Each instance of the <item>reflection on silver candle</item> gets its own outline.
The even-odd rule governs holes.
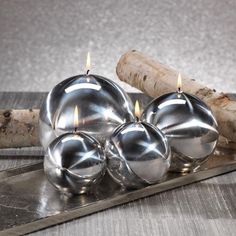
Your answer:
[[[110,135],[114,128],[123,123],[134,120],[132,102],[128,96],[117,84],[110,80],[97,75],[89,74],[89,68],[87,68],[87,73],[83,75],[74,76],[63,81],[54,87],[48,95],[40,111],[39,126],[40,140],[44,148],[46,149],[51,141],[63,133],[70,132],[73,130],[73,110],[76,105],[78,108],[79,119],[78,130],[79,130],[93,136],[101,142],[103,143],[108,136]]]
[[[155,99],[147,106],[142,115],[142,119],[158,127],[167,136],[172,150],[172,159],[171,170],[183,172],[190,171],[198,167],[214,150],[216,146],[218,138],[217,123],[211,111],[205,103],[196,97],[181,91],[181,78],[179,74],[178,85],[178,91],[173,93],[166,94],[160,97]]]
[[[128,188],[137,188],[160,181],[169,168],[170,162],[170,151],[167,140],[160,130],[150,124],[139,121],[123,124],[116,128],[111,136],[107,141],[105,151],[106,149],[108,171],[115,181]]]
[[[55,139],[49,146],[46,153],[44,160],[44,167],[45,173],[49,181],[58,189],[62,192],[67,193],[79,194],[87,192],[93,189],[96,184],[100,182],[105,172],[106,163],[105,162],[105,156],[102,148],[97,140],[89,135],[82,132],[77,132],[78,123],[78,107],[76,106],[73,113],[74,117],[74,133],[67,133],[63,134]]]

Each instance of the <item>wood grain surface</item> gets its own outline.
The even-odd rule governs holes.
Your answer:
[[[236,172],[227,174],[194,184],[169,191],[147,198],[91,215],[86,217],[30,234],[34,236],[39,235],[79,235],[100,236],[123,235],[141,235],[139,236],[148,235],[187,235],[235,235],[236,229]],[[0,168],[4,169],[34,162],[42,160],[36,156],[43,153],[40,148],[12,150],[1,150],[0,157]],[[0,93],[0,107],[8,107],[23,108],[31,106],[35,108],[39,107],[45,94],[41,93],[33,94],[35,93]],[[19,155],[14,158],[13,155]]]

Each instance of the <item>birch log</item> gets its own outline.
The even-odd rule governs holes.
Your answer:
[[[21,147],[40,146],[38,135],[38,126],[39,110],[24,109],[22,110],[0,110],[0,148],[16,148]]]
[[[118,63],[116,70],[119,79],[139,89],[148,95],[155,98],[165,93],[176,91],[177,87],[177,80],[178,72],[175,70],[152,59],[137,51],[133,50],[128,52],[121,57]],[[212,110],[218,122],[219,130],[222,135],[235,142],[236,140],[236,101],[232,101],[226,94],[217,92],[213,89],[208,88],[194,79],[189,78],[185,75],[181,74],[183,83],[183,91],[193,94],[203,100]]]

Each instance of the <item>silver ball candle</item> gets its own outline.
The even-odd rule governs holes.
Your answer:
[[[134,120],[133,111],[133,105],[127,94],[114,82],[106,78],[96,75],[90,74],[88,69],[87,73],[83,75],[74,76],[63,81],[54,87],[49,93],[44,103],[41,108],[39,118],[39,135],[42,146],[46,149],[51,141],[63,133],[70,132],[73,130],[73,110],[76,105],[78,108],[79,119],[78,130],[89,134],[97,139],[102,143],[104,142],[106,138],[110,135],[114,128],[123,123]]]
[[[107,165],[108,171],[115,181],[127,188],[139,188],[160,181],[167,171],[170,165],[170,150],[166,138],[160,130],[150,124],[138,120],[135,122],[131,122],[123,124],[116,128],[106,143],[105,148],[107,160]]]
[[[153,100],[146,108],[141,116],[143,120],[154,125],[164,133],[168,139],[172,150],[172,159],[171,170],[179,172],[184,172],[191,171],[197,168],[200,164],[206,160],[209,155],[213,152],[216,146],[218,138],[217,123],[210,109],[205,103],[195,96],[185,93],[181,91],[181,78],[179,74],[178,83],[178,91],[161,96]]]
[[[97,140],[85,133],[80,132],[78,133],[69,133],[63,134],[55,139],[48,147],[46,153],[44,160],[44,170],[47,177],[50,182],[54,186],[63,193],[80,194],[90,191],[100,182],[105,172],[106,168],[106,164],[104,152]]]

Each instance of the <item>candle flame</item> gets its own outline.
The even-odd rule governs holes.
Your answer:
[[[78,113],[78,108],[79,107],[75,106],[74,113],[74,127],[75,129],[78,128],[79,124]]]
[[[177,87],[177,91],[180,92],[182,91],[182,78],[180,73],[178,74]]]
[[[138,100],[136,100],[135,105],[135,116],[139,118],[140,116],[140,112],[141,114],[140,110],[140,106]]]
[[[90,52],[88,52],[87,55],[86,68],[86,74],[88,74],[91,68],[91,63]]]

